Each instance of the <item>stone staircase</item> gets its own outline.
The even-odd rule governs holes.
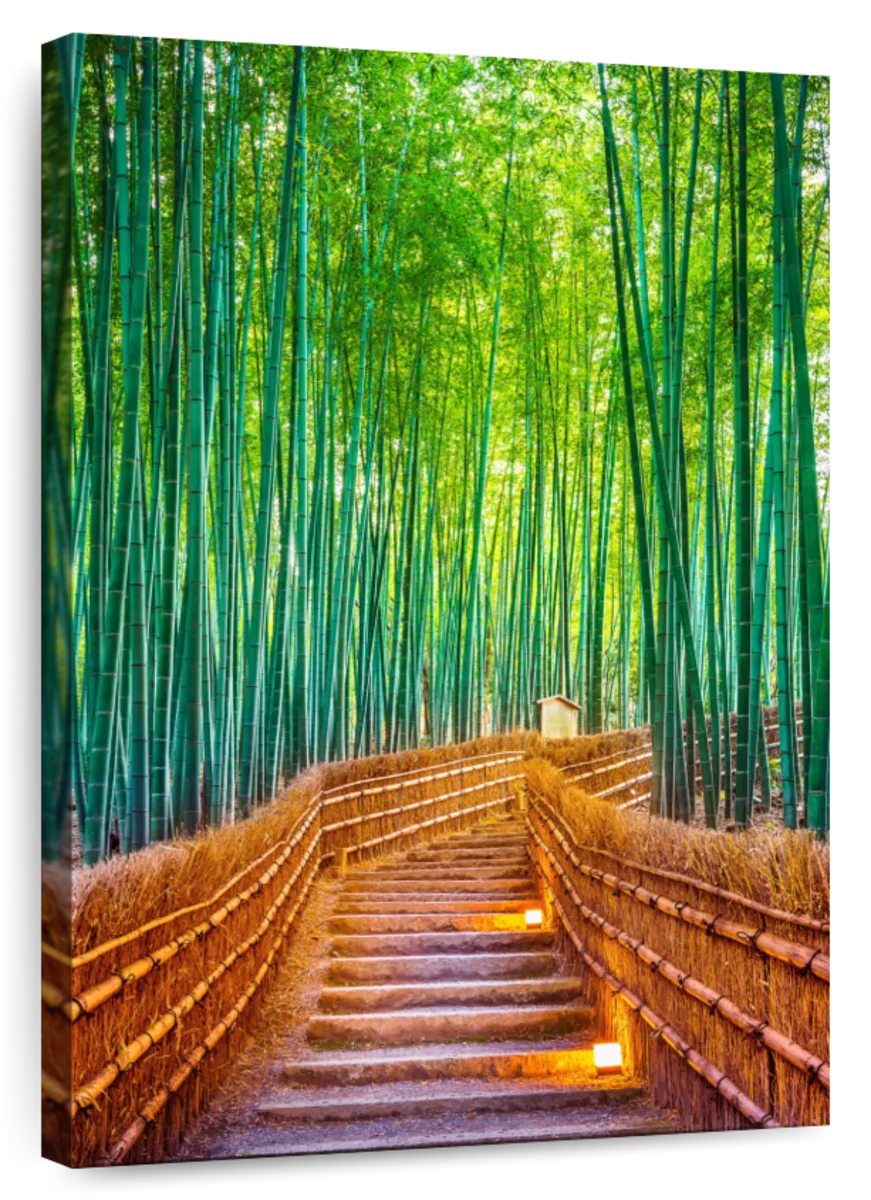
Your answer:
[[[515,818],[490,822],[347,875],[328,923],[329,955],[317,1009],[309,1018],[305,1051],[280,1065],[274,1090],[256,1109],[258,1130],[249,1129],[244,1154],[299,1154],[331,1151],[675,1132],[673,1119],[651,1106],[638,1083],[622,1076],[597,1078],[592,1058],[593,1016],[582,980],[563,974],[552,930],[527,929],[526,910],[541,907],[528,863],[526,826]]]

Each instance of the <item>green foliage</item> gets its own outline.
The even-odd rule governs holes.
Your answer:
[[[584,730],[653,720],[658,811],[689,819],[696,803],[695,742],[703,775],[706,819],[752,820],[759,696],[777,697],[787,820],[802,817],[796,696],[802,697],[816,829],[828,824],[827,584],[828,360],[828,81],[627,67],[589,65],[89,36],[69,78],[80,90],[75,146],[71,495],[75,498],[71,573],[75,666],[72,782],[84,807],[87,861],[107,853],[115,832],[124,847],[245,814],[309,761],[448,741],[535,722],[537,697],[561,690],[580,702]],[[739,735],[734,761],[728,729],[737,711]]]

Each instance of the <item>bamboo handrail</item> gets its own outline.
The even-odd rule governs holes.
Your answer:
[[[68,1115],[74,1119],[78,1113],[97,1103],[98,1098],[127,1070],[177,1026],[185,1015],[206,996],[217,981],[240,959],[261,941],[283,906],[292,888],[319,842],[319,833],[313,840],[297,869],[253,933],[233,949],[210,974],[197,982],[194,987],[143,1032],[126,1045],[105,1064],[101,1070],[86,1083],[73,1091]]]
[[[558,897],[554,896],[553,902],[568,935],[585,964],[621,999],[653,1029],[655,1035],[687,1063],[734,1108],[757,1128],[779,1128],[780,1124],[772,1113],[762,1109],[723,1072],[689,1043],[673,1026],[661,1017],[587,951],[571,924]]]
[[[310,874],[297,902],[291,910],[269,953],[252,980],[238,997],[229,1011],[207,1034],[201,1043],[185,1056],[185,1062],[176,1070],[167,1083],[159,1088],[114,1143],[100,1165],[115,1165],[123,1160],[141,1137],[148,1125],[155,1120],[172,1095],[177,1093],[194,1071],[198,1070],[208,1054],[212,1053],[234,1026],[261,985],[269,969],[275,964],[277,956],[295,918],[307,898],[312,883],[322,864],[321,859]]]
[[[649,749],[645,749],[643,753],[638,754],[634,754],[619,761],[606,766],[601,766],[592,771],[584,772],[578,775],[575,780],[569,782],[575,782],[602,774],[609,774],[624,767],[632,764],[650,759],[652,755]],[[589,764],[580,764],[580,766],[585,766]]]
[[[562,773],[573,771],[598,764],[609,762],[610,760],[626,755],[634,754],[640,751],[650,750],[653,744],[649,742],[640,745],[625,747],[611,754],[592,759],[584,760],[576,763],[568,764],[558,768]]]
[[[652,751],[652,741],[639,746],[626,747],[609,755],[565,765],[558,768],[561,773],[571,772],[596,764],[604,763],[625,754],[632,754],[640,750]],[[776,724],[763,725],[764,733],[778,732],[780,727]],[[625,764],[619,763],[610,768],[601,768],[602,772],[617,768]],[[797,736],[796,740],[800,743],[804,740],[803,736]],[[737,733],[732,731],[731,735],[732,739],[736,739]],[[800,714],[797,718],[797,723],[802,723]],[[590,772],[590,775],[600,773],[600,771]],[[651,753],[641,757],[652,757]],[[578,778],[587,778],[587,775],[583,775]],[[626,763],[634,760],[627,758]],[[765,743],[772,745],[776,743]]]
[[[52,997],[49,1007],[58,1009],[73,1023],[85,1014],[91,1015],[101,1005],[120,993],[124,986],[146,976],[222,924],[229,915],[260,892],[282,869],[319,811],[318,796],[299,819],[296,833],[284,842],[275,844],[267,854],[284,845],[284,850],[263,875],[242,892],[233,897],[201,923],[190,928],[149,954],[114,970],[105,978],[71,999]],[[363,815],[322,828],[321,833],[327,833],[343,827],[406,812],[474,791],[523,778],[521,774],[492,780],[464,789],[397,808]],[[153,928],[166,923],[175,916],[185,915],[188,908],[149,924]],[[103,949],[113,948],[110,943],[104,943]],[[125,935],[123,942],[131,939],[131,935]],[[254,861],[259,864],[265,855]],[[244,875],[243,870],[234,879]],[[190,907],[201,908],[202,904]]]
[[[132,930],[108,940],[78,955],[70,957],[44,942],[42,951],[67,967],[76,969],[153,931],[182,917],[201,910],[216,902],[244,876],[292,840],[293,834],[271,845],[264,853],[244,867],[207,899],[181,908],[145,923]],[[326,807],[354,796],[376,794],[379,789],[361,789],[355,784],[343,784],[331,789],[319,789],[296,822],[313,818],[318,807]],[[480,764],[469,769],[482,769],[486,766],[497,766],[523,758],[524,751],[506,752],[501,751],[468,759],[449,760],[451,764],[458,763]],[[406,772],[374,778],[379,779],[392,779],[416,774],[432,767],[419,767]],[[447,776],[440,773],[409,781],[413,786]],[[348,794],[323,799],[337,790]],[[499,762],[483,762],[483,760],[501,757]],[[449,774],[463,773],[455,770]]]
[[[592,798],[597,799],[604,799],[624,791],[637,784],[649,781],[652,777],[652,773],[648,772],[643,775],[619,783],[601,792],[593,794]]]
[[[681,971],[675,964],[624,930],[619,929],[586,905],[575,890],[568,875],[544,841],[535,830],[531,830],[533,838],[561,878],[563,887],[585,920],[599,928],[605,935],[633,953],[644,963],[674,986],[728,1021],[746,1035],[757,1039],[771,1051],[807,1075],[811,1082],[818,1081],[826,1090],[830,1090],[830,1067],[828,1062],[811,1053],[794,1041],[743,1009],[723,994],[709,987],[694,977]]]
[[[739,905],[779,921],[828,934],[830,930],[830,922],[772,907],[764,903],[687,875],[625,859],[606,849],[575,842],[579,850],[605,857],[623,866],[688,886],[692,887],[723,900]],[[558,818],[564,829],[568,829],[561,817],[540,794],[536,794],[537,798],[553,816]],[[650,796],[636,797],[631,803],[641,802]]]
[[[634,807],[647,801],[650,799],[650,792],[642,794],[641,796],[632,796],[629,800],[615,806],[617,811],[622,811],[626,809]]]
[[[244,867],[207,899],[184,907],[145,923],[130,931],[108,940],[91,949],[73,957],[62,956],[53,948],[43,942],[43,951],[63,962],[65,966],[76,969],[143,936],[148,933],[188,914],[199,911],[214,903],[242,878],[282,846],[286,846],[306,830],[302,829],[275,843],[257,858]],[[305,810],[298,817],[293,829],[297,829],[300,822],[306,820],[305,829],[316,814],[320,793],[316,793]]]
[[[755,930],[724,918],[720,914],[712,915],[662,895],[656,895],[638,884],[634,884],[581,862],[567,839],[546,814],[542,812],[542,817],[564,848],[574,867],[582,873],[614,891],[618,891],[638,902],[695,927],[753,949],[803,971],[808,971],[825,983],[830,983],[830,958],[821,951],[770,933],[762,926]],[[541,798],[536,795],[533,800],[534,805],[542,807]]]
[[[464,769],[461,767],[450,771],[439,772],[403,783],[398,783],[376,788],[360,787],[355,787],[344,794],[323,802],[323,807],[345,802],[350,799],[361,798],[402,790],[407,787],[412,788],[428,783],[465,774]],[[517,761],[519,756],[499,759],[495,762],[483,763],[467,768],[471,771],[482,770],[488,767],[496,767]]]
[[[324,834],[370,821],[405,813],[424,807],[435,805],[460,796],[524,778],[523,773],[491,780],[486,780],[479,784],[464,788],[397,807],[359,815],[321,828]]]
[[[391,775],[372,775],[372,779],[350,780],[345,784],[337,784],[333,787],[325,787],[321,796],[331,796],[335,792],[349,791],[355,794],[356,788],[359,784],[377,784],[387,779],[402,779],[409,775],[414,775],[421,770],[431,770],[435,767],[456,767],[460,763],[479,762],[485,758],[497,758],[501,755],[510,755],[509,763],[525,756],[525,750],[492,750],[487,754],[481,754],[471,755],[467,758],[446,758],[445,762],[433,763],[427,763],[421,767],[411,767]],[[481,767],[498,765],[494,763],[485,763],[481,762]],[[325,804],[335,804],[334,800],[326,800]],[[426,780],[414,780],[418,785]]]
[[[118,935],[74,957],[65,955],[47,943],[43,943],[43,952],[70,968],[76,969],[147,934],[153,930],[191,913],[199,911],[214,903],[249,872],[292,839],[293,834],[275,843],[256,859],[245,866],[208,898],[149,921],[124,934]],[[297,820],[297,824],[306,818],[313,819],[317,808],[340,802],[348,797],[340,795],[332,798],[332,793],[344,792],[354,796],[360,794],[360,788],[354,783],[347,783],[328,789],[319,789],[312,797],[307,807]],[[524,756],[524,751],[498,751],[465,759],[448,760],[450,764],[473,763],[496,766],[501,763],[484,763],[480,760],[502,757],[504,762],[516,761]],[[433,768],[426,766],[393,775],[374,777],[366,783],[412,775]],[[430,781],[430,777],[410,781],[414,785]]]
[[[263,890],[287,863],[317,814],[316,807],[290,840],[288,840],[283,851],[264,873],[247,888],[233,897],[201,923],[190,928],[152,952],[112,971],[108,976],[60,1006],[62,1012],[72,1023],[85,1014],[90,1015],[101,1005],[120,992],[125,985],[146,976],[225,922],[228,916]],[[180,910],[180,915],[184,915],[185,910]]]

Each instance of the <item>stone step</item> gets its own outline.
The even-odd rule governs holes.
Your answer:
[[[486,832],[505,829],[525,828],[526,819],[525,814],[511,813],[501,813],[497,815],[489,814],[478,819],[470,828],[473,830]]]
[[[407,1044],[418,1042],[452,1040],[496,1040],[544,1036],[589,1030],[594,1020],[594,1009],[586,1004],[577,1002],[558,1005],[499,1007],[447,1007],[332,1015],[315,1013],[308,1021],[308,1038],[310,1042],[358,1044]]]
[[[438,851],[444,856],[454,855],[458,852],[473,852],[478,856],[488,853],[497,858],[528,857],[527,848],[528,844],[527,839],[519,839],[506,842],[486,843],[482,845],[476,838],[466,841],[454,842],[446,842]],[[432,846],[420,848],[433,853],[436,848]]]
[[[434,845],[427,849],[413,850],[403,856],[403,860],[409,863],[422,862],[439,862],[450,861],[476,863],[487,865],[494,862],[519,863],[528,862],[528,854],[526,850],[504,850],[498,847],[490,849],[473,847],[465,848],[451,848],[447,846]]]
[[[516,912],[498,913],[489,912],[427,913],[351,915],[342,914],[331,917],[327,923],[328,930],[335,934],[361,934],[406,933],[431,931],[446,932],[504,930],[526,930],[525,910]]]
[[[226,1153],[219,1148],[214,1157],[238,1157],[298,1156],[317,1153],[360,1152],[370,1150],[429,1148],[465,1145],[487,1145],[652,1135],[679,1132],[679,1124],[641,1100],[617,1108],[585,1107],[561,1112],[545,1111],[506,1113],[448,1114],[434,1122],[431,1117],[389,1118],[341,1125],[334,1123],[293,1124],[281,1137],[279,1128],[263,1122],[262,1136],[237,1148],[228,1141]]]
[[[318,1091],[292,1092],[258,1108],[258,1115],[273,1122],[328,1121],[354,1122],[397,1117],[431,1117],[453,1114],[548,1112],[598,1107],[617,1108],[639,1098],[643,1090],[635,1085],[603,1086],[592,1083],[578,1087],[549,1083],[469,1081],[435,1084],[397,1084],[376,1086],[370,1089],[340,1088]]]
[[[475,879],[457,878],[447,874],[432,878],[413,878],[413,879],[368,875],[363,878],[350,880],[345,886],[343,895],[347,896],[355,892],[449,892],[458,891],[470,893],[477,892],[501,892],[514,893],[527,892],[530,888],[530,881],[528,877]]]
[[[488,866],[468,865],[464,863],[398,864],[378,870],[349,872],[346,878],[350,881],[368,880],[379,881],[385,878],[393,880],[412,880],[433,881],[443,879],[453,881],[467,881],[521,879],[529,879],[529,862],[521,864]]]
[[[525,818],[515,817],[508,817],[494,820],[483,819],[470,827],[470,831],[485,834],[496,834],[517,832],[526,833],[527,827]]]
[[[366,864],[366,869],[372,873],[377,874],[398,868],[405,869],[414,869],[420,867],[441,867],[448,865],[485,868],[503,865],[515,867],[529,864],[529,857],[527,853],[513,850],[507,851],[496,849],[491,852],[483,852],[470,850],[456,851],[423,851],[411,852],[401,857],[374,864]]]
[[[545,951],[528,951],[516,953],[443,954],[396,957],[382,957],[340,958],[332,961],[327,974],[327,984],[369,984],[443,980],[454,981],[490,979],[530,979],[554,974],[557,968],[557,961],[554,955]]]
[[[342,935],[335,938],[332,950],[333,956],[359,957],[364,956],[455,954],[474,954],[492,951],[513,951],[551,949],[555,936],[550,930],[533,931],[507,931],[442,933],[438,932],[374,935]]]
[[[411,1047],[380,1047],[376,1050],[324,1051],[311,1052],[310,1056],[280,1064],[278,1072],[280,1082],[299,1087],[341,1087],[378,1085],[417,1081],[433,1081],[455,1079],[474,1079],[479,1080],[595,1077],[591,1042],[578,1037],[555,1037],[550,1039],[517,1042],[433,1044]]]
[[[444,848],[449,849],[500,849],[512,852],[520,852],[528,846],[528,835],[480,835],[476,836],[463,833],[445,839],[439,843],[432,843],[420,849]]]
[[[585,991],[580,980],[561,976],[553,976],[532,980],[439,981],[381,985],[325,987],[322,991],[319,1006],[321,1011],[329,1013],[376,1012],[418,1008],[430,1008],[441,1005],[460,1007],[560,1004],[581,999]]]
[[[400,914],[405,913],[464,913],[471,912],[494,913],[516,913],[541,904],[540,899],[534,895],[519,898],[483,900],[477,899],[458,899],[442,900],[414,899],[412,893],[412,898],[399,900],[378,898],[359,901],[356,897],[352,900],[341,899],[334,909],[334,915]]]
[[[541,898],[530,885],[526,893],[482,890],[473,892],[461,891],[403,891],[394,893],[378,891],[372,892],[354,892],[342,895],[339,900],[342,906],[361,904],[377,904],[385,906],[377,911],[393,911],[386,906],[392,904],[406,905],[405,911],[428,911],[417,907],[422,904],[435,903],[458,905],[465,911],[475,911],[468,904],[477,903],[486,906],[515,901],[521,910],[527,907],[541,907]]]

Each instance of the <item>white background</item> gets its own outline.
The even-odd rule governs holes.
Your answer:
[[[735,71],[782,71],[801,74],[823,74],[823,62],[714,62],[709,55],[636,55],[634,59],[624,55],[602,54],[598,55],[572,54],[571,59],[578,62],[645,62],[654,66],[728,67]],[[531,59],[567,59],[567,49],[558,47],[499,47],[439,46],[433,50],[433,42],[312,41],[307,38],[294,38],[294,42],[314,46],[346,46],[350,48],[385,50],[416,50],[432,54],[493,54],[516,58],[521,55]],[[85,34],[143,34],[145,25],[73,25],[71,30]],[[252,36],[246,32],[192,32],[175,30],[157,36],[170,37],[201,37],[208,41],[243,41]],[[288,34],[265,34],[259,32],[255,35],[258,42],[279,42],[288,45]]]

